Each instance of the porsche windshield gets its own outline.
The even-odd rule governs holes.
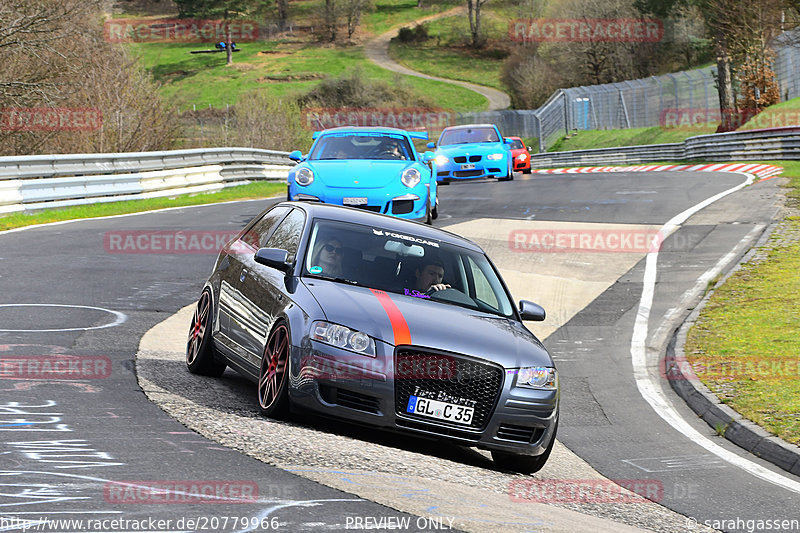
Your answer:
[[[408,141],[403,135],[387,133],[353,132],[324,134],[317,140],[308,158],[310,160],[329,160],[352,159],[383,160],[413,160],[413,153]]]
[[[366,226],[319,219],[314,225],[304,261],[303,276],[334,279],[339,282],[378,289],[412,298],[441,302],[508,317],[513,315],[513,306],[495,270],[484,254],[409,233],[399,233],[374,226]]]
[[[495,129],[491,127],[474,127],[472,128],[459,128],[444,131],[439,141],[439,145],[446,145],[472,143],[489,142],[501,142]]]

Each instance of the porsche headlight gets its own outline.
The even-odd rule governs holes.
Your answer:
[[[412,188],[419,184],[421,180],[421,174],[416,168],[410,167],[403,171],[401,178],[402,183],[407,187]]]
[[[500,160],[502,159],[504,154],[502,153],[495,153],[487,155],[487,159],[492,160]]]
[[[539,366],[537,367],[524,367],[519,369],[517,373],[516,386],[538,389],[554,390],[558,388],[558,380],[556,368]]]
[[[295,182],[299,185],[303,186],[307,186],[311,184],[314,180],[314,174],[312,170],[306,167],[303,167],[298,170],[295,175]]]
[[[311,335],[312,339],[340,348],[352,351],[366,355],[375,356],[375,345],[373,339],[364,333],[341,325],[329,323],[324,321],[317,321],[312,324],[311,331]]]
[[[434,158],[434,162],[435,162],[437,166],[443,166],[449,163],[449,158],[443,155],[439,155]]]

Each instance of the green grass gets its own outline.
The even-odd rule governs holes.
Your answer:
[[[176,104],[182,110],[211,107],[220,108],[236,103],[239,95],[252,90],[264,90],[277,97],[287,97],[306,92],[319,83],[324,76],[336,77],[359,67],[368,79],[395,83],[396,74],[378,67],[365,59],[362,47],[320,47],[291,43],[270,42],[266,43],[242,43],[240,52],[234,54],[234,66],[225,66],[225,53],[189,54],[189,50],[206,49],[208,45],[177,43],[139,43],[129,45],[141,58],[145,66],[162,85],[161,93],[167,100]],[[487,105],[486,98],[466,89],[437,81],[405,76],[401,78],[418,93],[431,96],[437,106],[458,111],[483,110]]]
[[[688,336],[685,352],[702,381],[728,405],[746,417],[789,442],[800,444],[800,344],[797,329],[800,311],[800,239],[777,241],[773,239],[767,246],[766,259],[745,264],[714,292]],[[788,194],[796,206],[800,197],[800,162],[777,161],[773,163],[785,168],[784,175],[791,178]],[[784,221],[790,234],[800,235],[800,218],[790,217]]]
[[[793,99],[770,106],[754,117],[738,129],[738,131],[747,130],[778,127],[794,125],[800,125],[800,97]]]
[[[500,80],[500,75],[504,59],[504,52],[493,47],[491,43],[505,38],[506,26],[490,12],[486,10],[484,22],[489,29],[490,43],[484,50],[474,51],[464,42],[469,33],[469,25],[465,16],[461,15],[443,18],[426,23],[430,40],[417,43],[401,43],[395,40],[390,45],[390,57],[404,66],[429,75],[479,84],[502,90],[506,90]]]
[[[47,209],[30,213],[16,213],[0,216],[0,231],[24,226],[77,219],[99,217],[132,213],[165,208],[209,204],[234,200],[255,199],[279,196],[285,194],[286,184],[282,182],[257,182],[250,184],[228,188],[215,192],[140,200],[133,200],[85,205],[55,209]]]
[[[397,26],[406,24],[427,16],[441,12],[461,4],[450,2],[436,2],[424,1],[422,9],[417,8],[417,0],[376,0],[374,11],[362,15],[360,30],[368,34],[379,35]]]
[[[581,131],[568,138],[562,138],[546,150],[551,152],[556,151],[581,150],[586,149],[653,144],[681,142],[687,138],[715,132],[715,127],[692,128],[672,128],[650,127],[648,128],[636,128],[620,130],[587,130]]]

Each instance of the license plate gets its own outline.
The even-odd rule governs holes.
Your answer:
[[[475,164],[464,164],[460,165],[461,170],[470,170],[475,169]]]
[[[369,199],[365,197],[343,197],[343,205],[367,205]]]
[[[411,396],[407,408],[407,412],[419,415],[438,419],[467,425],[472,422],[474,412],[474,408],[415,396]]]

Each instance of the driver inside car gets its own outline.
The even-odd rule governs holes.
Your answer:
[[[444,272],[444,266],[442,261],[435,257],[424,257],[415,272],[416,282],[415,289],[421,293],[434,292],[450,288],[450,285],[442,283]]]

